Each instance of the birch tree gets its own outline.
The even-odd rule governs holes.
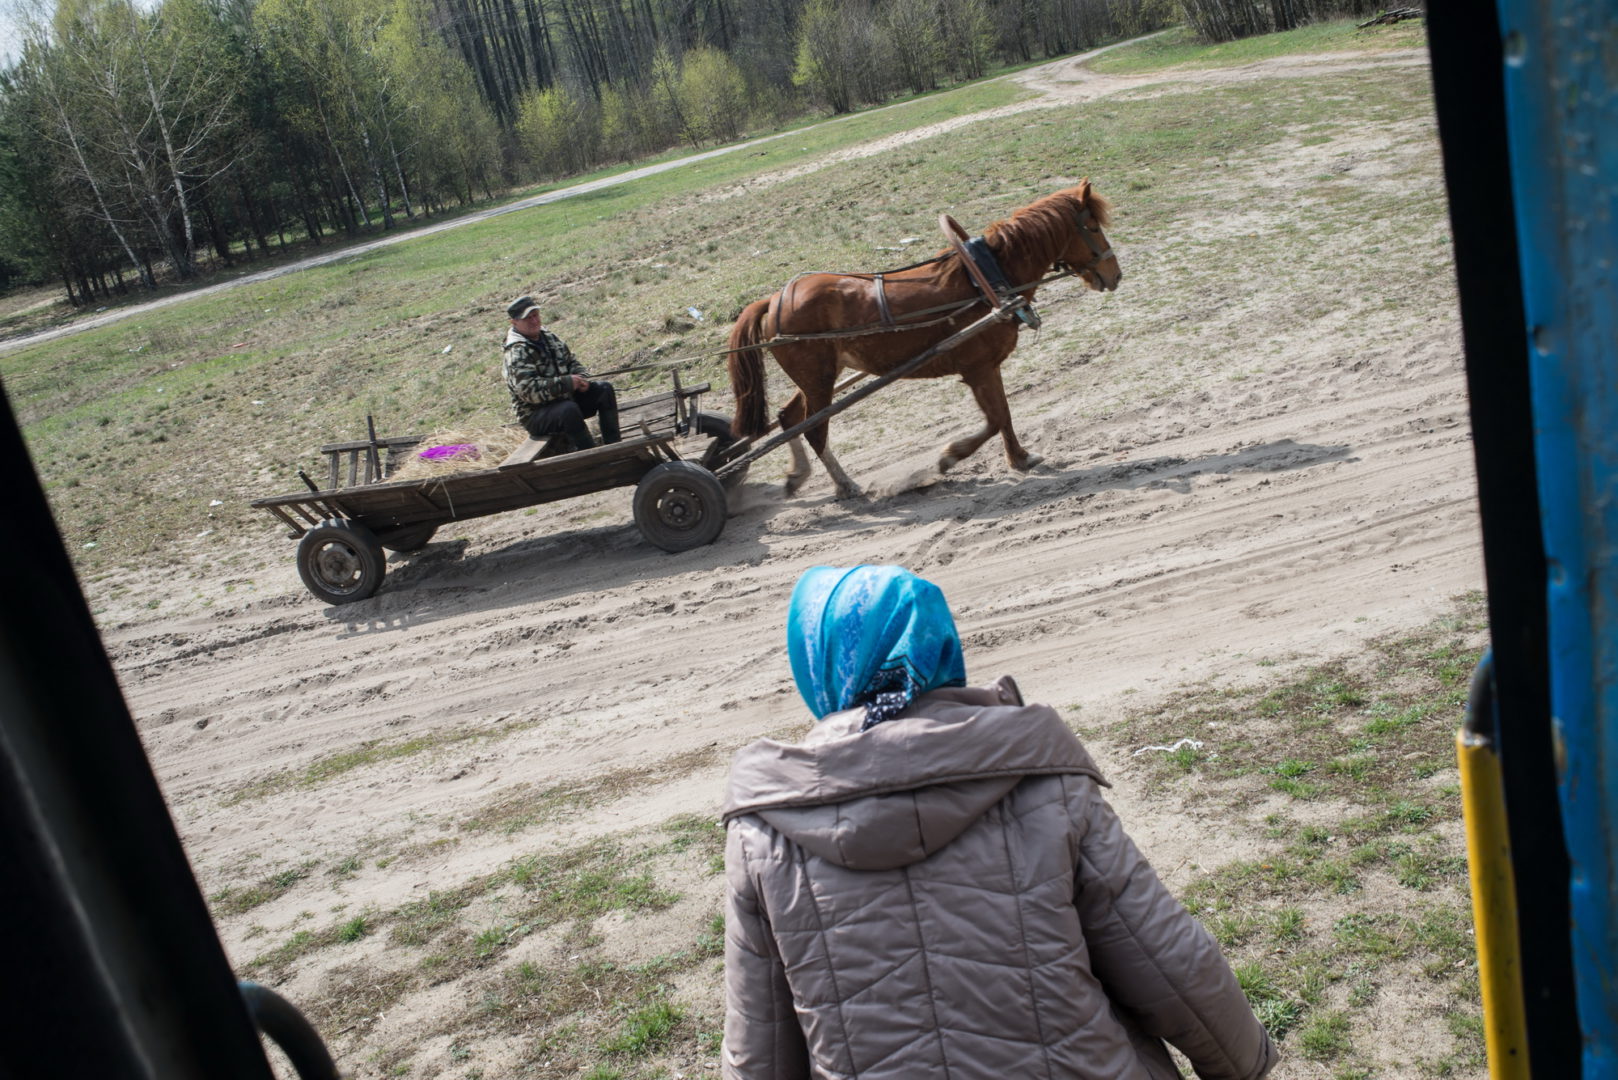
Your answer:
[[[130,217],[119,199],[114,168],[101,154],[89,126],[94,110],[91,87],[80,78],[85,66],[70,63],[73,48],[88,50],[96,43],[92,35],[75,33],[80,28],[71,20],[56,19],[55,35],[35,11],[25,14],[23,55],[16,69],[22,85],[33,93],[35,108],[29,111],[41,140],[55,150],[56,163],[66,182],[81,182],[91,197],[94,215],[115,237],[131,268],[147,288],[156,287],[149,263],[138,256],[129,234]],[[53,36],[67,41],[59,47]]]
[[[77,144],[75,156],[87,176],[96,171],[90,159],[101,159],[98,200],[106,204],[107,187],[118,189],[139,214],[180,278],[191,277],[197,249],[193,190],[230,164],[234,150],[223,137],[235,102],[228,72],[208,52],[200,24],[209,14],[183,0],[173,0],[149,15],[136,10],[131,0],[88,0],[58,6],[55,23],[56,67],[75,92],[70,97],[79,114],[69,118],[66,95],[58,112],[65,136]]]

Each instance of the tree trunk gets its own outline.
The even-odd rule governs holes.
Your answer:
[[[383,128],[387,144],[388,157],[397,183],[406,218],[410,219],[415,216],[409,189],[401,163],[401,154],[397,147],[394,135],[394,126],[388,113],[387,95],[384,89],[380,104]]]
[[[354,203],[368,226],[369,220],[368,210],[355,185],[352,176],[333,132],[326,112],[317,99],[317,107],[327,138],[327,144],[336,160],[340,174]],[[348,225],[348,231],[354,232],[356,223],[351,212],[343,215]]]
[[[47,91],[62,131],[68,142],[81,173],[91,188],[103,221],[111,230],[128,257],[132,266],[136,268],[144,287],[155,290],[155,279],[148,265],[143,265],[110,211],[100,185],[86,158],[77,130],[52,87]]]
[[[256,240],[261,253],[265,255],[269,253],[266,231],[251,195],[239,170],[233,169],[241,211],[247,218],[253,235]]]
[[[130,18],[130,25],[140,63],[144,84],[154,120],[161,138],[171,183],[177,199],[183,227],[184,241],[176,271],[182,279],[191,277],[195,252],[195,238],[186,186],[179,169],[173,141],[172,127],[159,98],[146,48],[145,36],[140,29],[140,17],[131,0],[127,0]]]
[[[234,264],[229,250],[230,238],[223,234],[220,228],[217,215],[213,211],[211,201],[204,195],[199,205],[209,232],[210,240],[216,254],[227,267]]]

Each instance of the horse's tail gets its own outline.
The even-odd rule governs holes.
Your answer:
[[[768,300],[751,303],[743,310],[732,327],[729,340],[728,372],[736,402],[736,412],[731,425],[733,435],[743,438],[762,436],[768,429],[769,425],[762,343],[765,339],[762,325],[768,309]]]

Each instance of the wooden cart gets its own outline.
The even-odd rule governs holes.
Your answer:
[[[697,410],[697,400],[709,384],[681,387],[676,376],[673,391],[620,405],[623,441],[565,454],[566,437],[527,441],[497,466],[422,480],[389,480],[399,465],[419,448],[424,436],[377,438],[322,446],[329,465],[324,488],[302,473],[308,491],[256,500],[250,504],[271,514],[298,540],[297,563],[301,579],[315,596],[332,604],[354,603],[375,594],[385,574],[384,550],[413,551],[426,544],[442,524],[558,501],[619,487],[635,486],[632,515],[646,539],[667,551],[682,551],[712,542],[722,530],[726,515],[725,487],[740,481],[742,469],[728,473],[723,485],[713,473],[746,449],[732,439],[726,418]],[[674,443],[689,435],[708,436],[703,453],[696,461],[682,459]]]

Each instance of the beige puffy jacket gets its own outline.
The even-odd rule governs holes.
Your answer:
[[[859,733],[860,709],[823,718],[800,745],[761,739],[735,755],[728,794],[725,1077],[782,1080],[805,1077],[874,1080],[1172,1080],[1178,1076],[1162,1041],[1182,1050],[1204,1080],[1256,1080],[1271,1069],[1276,1053],[1212,938],[1165,889],[1099,793],[1105,779],[1054,709],[1024,705],[1009,677],[986,688],[937,690],[919,697],[900,717]]]

